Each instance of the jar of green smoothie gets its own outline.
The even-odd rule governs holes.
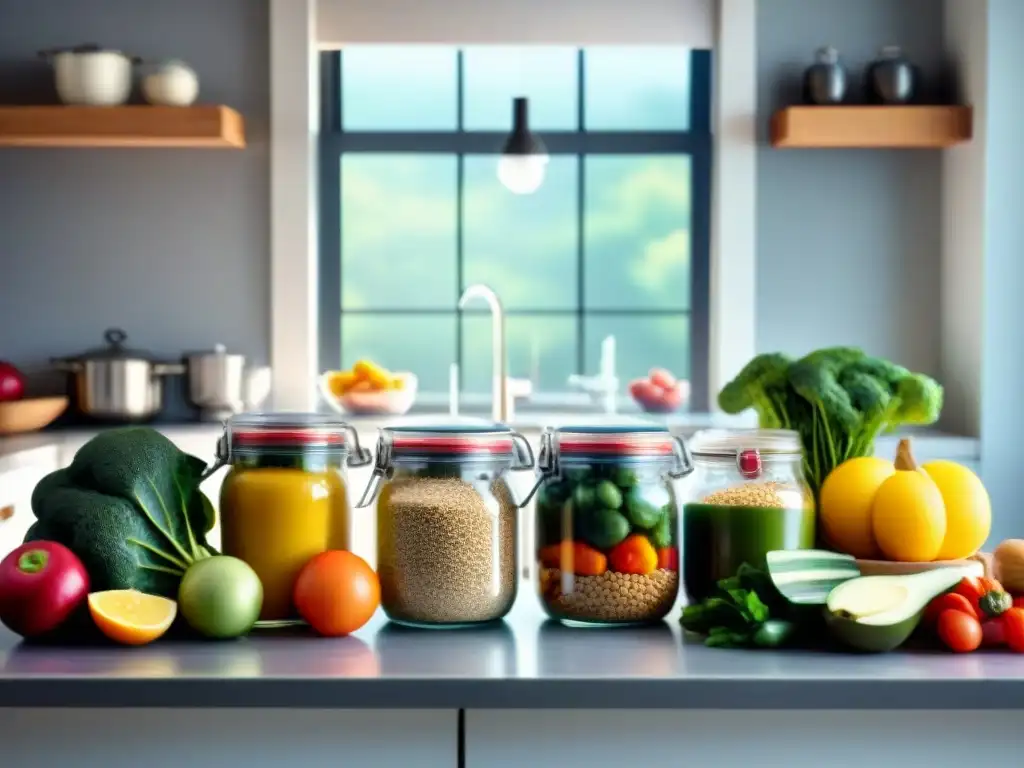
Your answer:
[[[623,426],[567,427],[542,432],[536,486],[523,505],[536,496],[536,571],[541,602],[549,616],[566,624],[597,625],[641,624],[661,620],[673,607],[679,591],[678,502],[674,481],[692,472],[692,462],[683,440],[657,425],[632,424]]]
[[[692,604],[712,595],[717,581],[734,575],[742,563],[764,569],[766,553],[773,550],[813,548],[815,541],[815,507],[813,495],[802,472],[802,445],[797,431],[750,429],[746,430],[707,430],[696,433],[689,442],[695,470],[687,480],[682,515],[682,558],[685,593]]]

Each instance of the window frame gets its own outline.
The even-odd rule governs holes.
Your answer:
[[[537,131],[551,155],[574,155],[578,158],[577,187],[577,223],[578,295],[582,298],[575,310],[506,310],[506,315],[575,315],[577,323],[576,373],[586,374],[584,320],[589,316],[688,316],[690,335],[690,410],[701,413],[709,408],[710,320],[713,134],[711,123],[712,101],[712,50],[691,50],[689,122],[688,131],[587,131],[584,123],[585,48],[577,49],[577,131]],[[630,155],[683,154],[689,156],[691,181],[691,278],[688,310],[587,309],[584,298],[585,238],[585,156]],[[318,344],[320,368],[337,369],[341,363],[341,323],[345,314],[367,313],[372,310],[347,310],[342,306],[341,191],[341,158],[344,153],[437,153],[457,156],[457,220],[456,266],[461,292],[464,288],[463,203],[464,159],[466,155],[499,154],[508,132],[463,130],[464,52],[457,49],[457,107],[455,131],[343,131],[341,111],[341,51],[320,52],[320,127],[318,147]],[[431,313],[451,315],[456,323],[455,362],[462,362],[462,315],[476,311],[455,308],[433,310],[373,309],[374,314]]]

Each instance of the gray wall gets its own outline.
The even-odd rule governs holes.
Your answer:
[[[109,149],[97,150],[0,148],[0,356],[27,365],[96,345],[108,325],[122,325],[133,343],[167,355],[220,342],[263,361],[268,356],[269,190],[268,122],[269,104],[268,2],[259,0],[0,0],[0,104],[56,103],[49,66],[35,58],[36,49],[92,42],[152,58],[182,58],[198,70],[201,102],[232,105],[246,117],[249,145],[246,150]]]
[[[763,143],[758,160],[758,349],[800,354],[825,345],[852,344],[926,373],[939,374],[939,305],[941,154],[934,151],[894,150],[775,150]],[[934,85],[940,80],[943,54],[943,18],[940,0],[758,0],[758,120],[765,143],[770,115],[780,106],[799,102],[799,80],[816,47],[827,44],[836,46],[858,87],[863,69],[881,45],[898,43]]]
[[[1021,126],[1024,119],[1024,93],[1020,85],[1020,75],[1024,70],[1024,45],[1020,42],[1024,27],[1024,4],[1017,0],[989,0],[986,121],[985,182],[986,216],[983,224],[985,244],[984,302],[981,383],[981,448],[985,480],[996,510],[992,538],[1021,536],[1020,463],[1018,448],[1024,426],[1024,414],[1021,407],[1021,383],[1024,378],[1024,358],[1021,354],[1024,318],[1021,289],[1024,284],[1024,220],[1020,208],[1020,180],[1024,174],[1024,146],[1021,142]]]
[[[37,47],[94,41],[148,56],[179,56],[193,63],[202,77],[202,100],[233,105],[247,116],[251,145],[245,152],[185,150],[0,150],[0,356],[27,364],[94,345],[107,325],[122,324],[136,343],[167,354],[220,341],[263,360],[268,348],[268,163],[266,133],[268,106],[267,2],[261,0],[48,0],[44,3],[0,0],[0,103],[54,100],[47,69],[32,58]],[[798,353],[827,344],[852,343],[925,372],[938,373],[938,284],[940,160],[938,152],[773,150],[764,145],[758,156],[759,349]],[[883,43],[900,43],[934,82],[942,54],[942,18],[940,0],[759,0],[759,123],[764,127],[776,106],[796,100],[792,89],[816,45],[834,43],[856,73]]]

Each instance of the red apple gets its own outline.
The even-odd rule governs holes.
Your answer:
[[[16,367],[9,363],[4,361],[0,361],[0,402],[18,400],[24,396],[25,382],[24,377]]]
[[[64,622],[88,595],[89,583],[87,572],[80,560],[70,549],[58,543],[46,541],[32,541],[23,544],[12,551],[0,563],[0,621],[14,632],[24,637],[35,637],[51,631]]]
[[[676,379],[669,371],[659,368],[652,368],[649,373],[649,380],[658,387],[665,390],[670,390],[676,388]]]

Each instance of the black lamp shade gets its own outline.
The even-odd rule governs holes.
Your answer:
[[[528,100],[523,97],[518,97],[513,100],[513,121],[512,130],[502,150],[503,155],[525,156],[546,154],[546,148],[539,138],[530,132],[528,117]]]

